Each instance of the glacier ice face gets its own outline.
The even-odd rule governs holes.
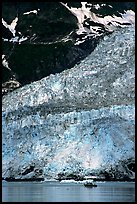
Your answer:
[[[99,175],[103,172],[107,172],[112,177],[118,178],[126,176],[131,178],[134,174],[133,169],[129,169],[129,164],[134,162],[135,155],[134,138],[134,127],[135,123],[134,116],[134,82],[135,76],[134,72],[135,64],[134,65],[135,39],[134,26],[128,26],[130,27],[117,29],[109,38],[104,38],[92,53],[79,64],[70,70],[66,70],[59,74],[51,75],[38,81],[25,86],[3,97],[2,104],[2,110],[3,172],[3,177],[26,178],[43,176],[44,177],[57,178],[59,174],[65,175],[76,174],[81,176],[94,175]]]
[[[5,125],[5,132],[3,132],[4,137],[3,142],[3,149],[4,153],[3,158],[5,161],[5,168],[11,166],[17,169],[17,174],[22,171],[25,165],[35,165],[36,168],[43,168],[45,175],[57,177],[55,176],[61,172],[69,173],[80,172],[84,175],[97,169],[104,169],[109,166],[115,166],[120,161],[129,159],[134,157],[134,105],[120,105],[118,106],[114,106],[107,108],[102,108],[98,110],[82,111],[79,112],[75,111],[66,113],[54,114],[50,114],[41,116],[41,111],[38,112],[29,116],[25,116],[18,120],[12,121]],[[7,158],[8,156],[9,164]]]

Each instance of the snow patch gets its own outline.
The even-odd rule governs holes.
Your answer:
[[[3,41],[8,42],[9,40],[5,38],[2,38]]]
[[[98,10],[101,6],[98,4],[97,3],[94,7],[96,7],[94,8]]]
[[[38,11],[40,11],[40,9],[36,10],[34,10],[27,12],[23,13],[23,15],[28,15],[32,13],[33,13],[37,15]]]
[[[8,69],[11,70],[9,67],[8,61],[6,60],[5,55],[2,55],[2,65]]]
[[[19,38],[19,36],[17,36],[15,37],[10,39],[9,41],[14,43],[17,42],[20,44],[22,42],[27,40],[28,38],[27,37],[23,37]]]
[[[15,38],[16,30],[15,29],[18,21],[18,17],[16,17],[9,26],[6,21],[2,18],[2,24],[7,28],[8,28]]]

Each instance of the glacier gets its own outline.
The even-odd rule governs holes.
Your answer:
[[[21,179],[38,178],[62,179],[71,178],[84,178],[88,176],[107,179],[134,179],[135,175],[134,167],[135,161],[135,79],[135,25],[130,25],[125,28],[118,28],[111,34],[103,38],[92,53],[79,63],[72,68],[53,75],[53,74],[40,80],[24,86],[2,97],[2,176],[4,179],[9,178]]]

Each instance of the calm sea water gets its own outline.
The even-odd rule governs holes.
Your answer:
[[[98,186],[93,188],[86,187],[81,183],[61,183],[57,181],[35,182],[7,182],[3,181],[2,184],[2,202],[135,202],[135,183],[133,182],[96,182]]]

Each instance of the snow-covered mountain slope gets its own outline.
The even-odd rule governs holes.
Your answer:
[[[87,37],[93,36],[95,37],[99,35],[99,36],[103,34],[104,30],[111,32],[117,28],[115,27],[125,27],[130,24],[134,24],[135,22],[135,14],[134,10],[131,10],[135,7],[133,2],[129,3],[132,4],[128,6],[128,3],[121,3],[123,2],[118,3],[114,2],[106,3],[97,3],[99,4],[92,2],[93,3],[85,2],[75,2],[74,5],[70,1],[69,3],[57,2],[60,4],[64,6],[72,15],[76,17],[77,21],[77,25],[78,29],[76,29],[76,33],[79,35],[81,34],[85,34],[82,41],[78,41],[78,39],[77,38],[75,44],[79,44],[83,42],[84,42]],[[28,10],[26,13],[27,5],[24,4],[24,9],[26,5],[26,10],[22,9],[22,11],[20,14],[19,11],[20,9],[18,7],[18,13],[14,15],[17,15],[14,20],[13,18],[12,21],[9,25],[2,17],[2,23],[5,28],[9,29],[13,36],[11,39],[3,38],[4,41],[16,42],[21,43],[26,40],[32,36],[23,36],[21,33],[21,28],[16,25],[20,24],[18,16],[20,15],[27,16],[31,15],[35,16],[39,15],[40,12],[41,14],[41,10],[37,5],[35,5],[35,9],[30,10],[28,5]],[[72,30],[66,38],[66,41],[70,39],[69,36],[71,36]],[[48,8],[49,4],[44,4],[46,5],[45,7],[43,3],[44,9]],[[37,38],[37,34],[36,33],[33,37]],[[32,25],[29,25],[30,28],[32,28]],[[75,3],[79,5],[76,6]],[[39,7],[41,7],[40,3]],[[54,10],[54,6],[53,6],[53,10]],[[57,10],[57,6],[55,9]],[[17,30],[16,32],[16,28],[17,26]]]
[[[2,116],[3,166],[3,178],[35,178],[39,177],[50,178],[63,178],[77,176],[81,177],[90,175],[114,179],[128,179],[134,177],[134,161],[135,157],[134,134],[134,91],[135,48],[135,26],[129,26],[126,28],[120,28],[111,35],[104,38],[92,53],[78,65],[71,69],[66,70],[61,73],[49,76],[38,81],[25,86],[3,97],[2,104]]]
[[[110,2],[106,3],[88,2],[32,2],[2,2],[2,51],[4,58],[2,59],[3,63],[2,76],[2,93],[3,95],[17,88],[41,79],[52,74],[59,73],[66,69],[71,68],[82,60],[93,51],[103,36],[111,33],[119,27],[125,27],[135,22],[135,2]],[[8,69],[6,65],[6,64],[8,64]]]
[[[93,3],[84,2],[80,2],[81,6],[78,7],[68,6],[69,3],[65,3],[61,2],[61,4],[65,6],[77,19],[78,30],[75,32],[79,35],[83,34],[84,35],[80,41],[77,37],[75,44],[77,45],[82,43],[89,37],[93,36],[95,37],[103,35],[105,31],[109,32],[113,32],[118,26],[121,27],[125,27],[129,24],[134,24],[135,22],[135,12],[132,10],[121,10],[121,14],[115,7],[118,6],[118,3],[114,4],[112,2],[108,3],[99,3],[99,4],[92,2]],[[99,12],[103,10],[105,11],[104,14],[106,15],[103,15]],[[108,16],[107,14],[107,10],[111,10],[110,14]],[[114,11],[114,9],[117,14],[116,16],[114,12]],[[119,8],[123,5],[119,4]]]

